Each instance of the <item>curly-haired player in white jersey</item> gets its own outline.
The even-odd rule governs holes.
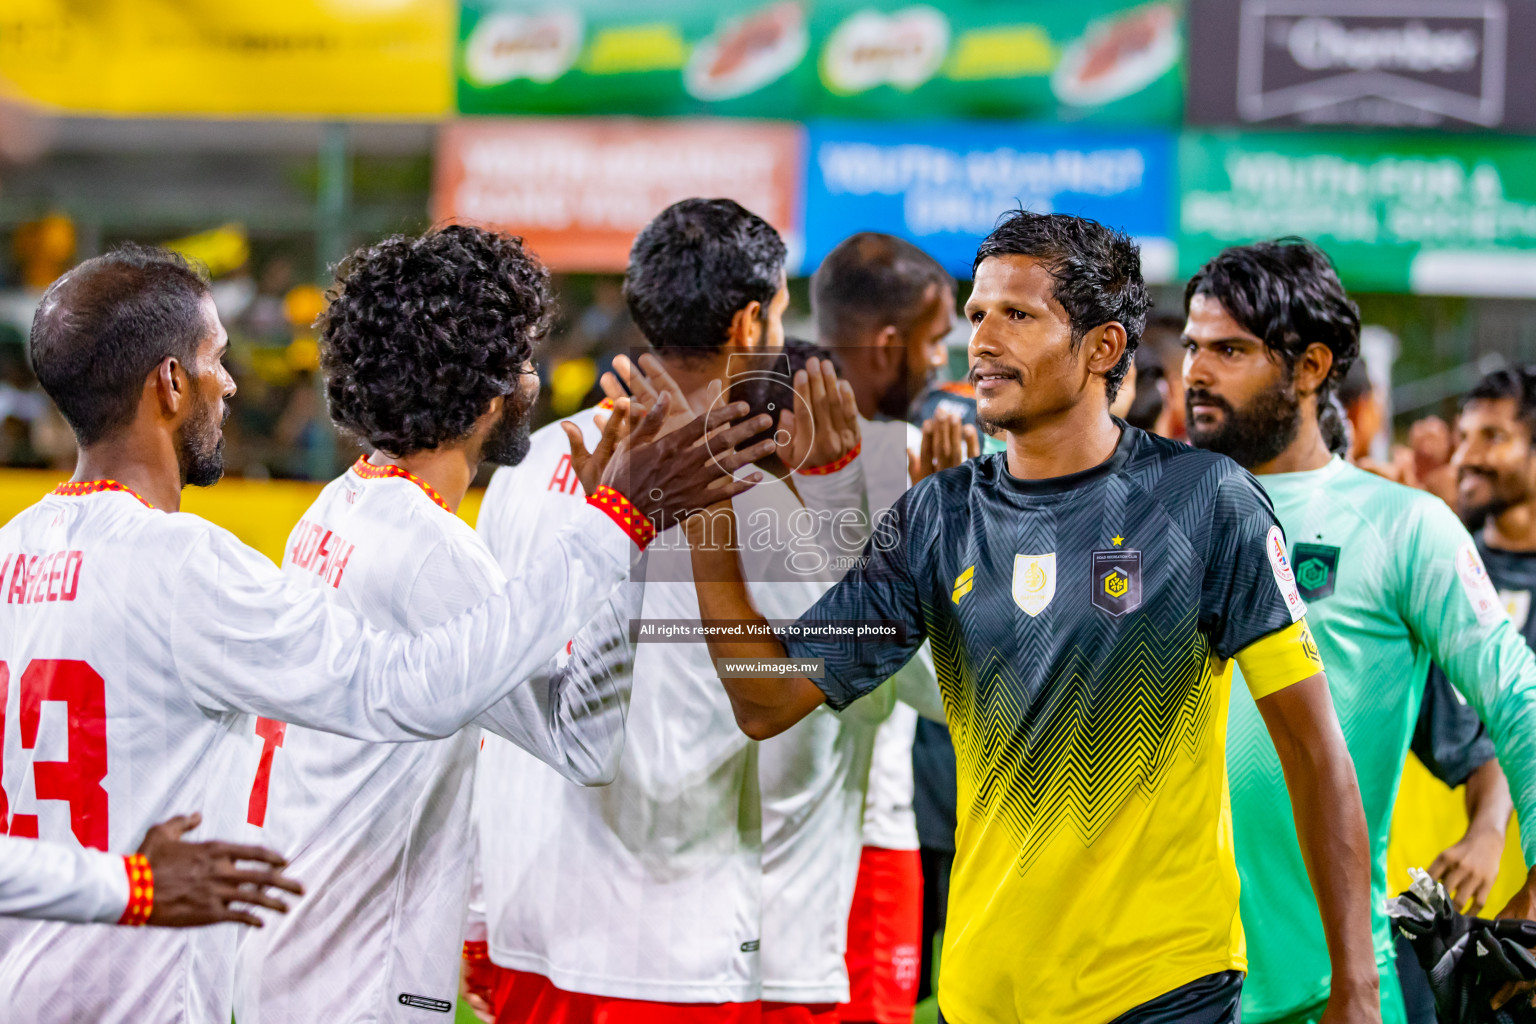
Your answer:
[[[450,226],[413,239],[399,235],[359,251],[343,264],[321,329],[321,355],[333,419],[374,450],[324,490],[292,533],[284,558],[284,571],[311,586],[334,590],[340,601],[380,628],[409,633],[444,621],[505,585],[505,575],[477,533],[454,514],[482,461],[515,466],[528,453],[530,417],[540,381],[530,359],[554,309],[546,270],[515,238],[468,226]],[[287,918],[243,941],[238,958],[235,1015],[244,1024],[320,1019],[335,1023],[421,1020],[423,1010],[449,1012],[456,992],[473,853],[470,800],[480,728],[430,743],[370,743],[258,719],[252,753],[268,792],[248,817],[294,856],[295,870],[317,891]],[[564,669],[523,687],[477,720],[577,784],[597,785],[613,779],[622,745],[630,673],[611,670],[622,661],[627,614],[614,606],[603,620],[621,641],[596,647],[578,633]],[[345,570],[327,571],[317,548],[322,537],[345,552]],[[632,583],[622,596],[638,615],[640,583]]]
[[[222,474],[222,422],[235,386],[220,362],[228,342],[204,280],[173,254],[134,247],[86,261],[49,288],[34,319],[29,350],[39,381],[73,428],[81,449],[75,478],[0,528],[0,683],[5,687],[1,820],[9,833],[100,849],[132,849],[152,824],[182,810],[203,813],[213,834],[233,834],[248,815],[251,781],[240,762],[254,714],[379,742],[449,737],[536,672],[596,613],[631,569],[634,521],[643,514],[665,524],[714,493],[738,456],[693,447],[706,430],[701,421],[655,440],[665,409],[655,410],[606,461],[593,503],[576,508],[526,567],[527,573],[452,620],[412,636],[377,630],[319,589],[300,586],[224,530],[178,511],[182,486],[213,484]],[[0,921],[0,983],[11,1017],[38,1022],[201,1022],[229,1020],[236,934],[228,927],[128,936],[127,930],[45,922]],[[344,572],[345,552],[321,542],[333,573]],[[264,884],[267,874],[253,872],[233,884]]]

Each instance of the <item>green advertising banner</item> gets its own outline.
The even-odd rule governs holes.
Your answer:
[[[709,4],[700,0],[540,2],[524,0],[463,0],[455,62],[459,110],[468,114],[714,114],[798,119],[814,117],[1059,119],[1174,124],[1181,115],[1182,0],[1085,0],[1070,4],[1009,4],[972,0],[937,5],[853,0],[729,0]]]
[[[1186,277],[1225,246],[1284,235],[1303,235],[1319,243],[1333,258],[1346,285],[1356,290],[1455,295],[1536,296],[1536,138],[1405,135],[1401,134],[1186,134],[1180,142],[1179,272]]]

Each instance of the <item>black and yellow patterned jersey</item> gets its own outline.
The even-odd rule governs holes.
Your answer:
[[[1321,671],[1270,502],[1253,478],[1229,459],[1124,427],[1111,459],[1071,477],[1026,482],[1008,474],[1004,453],[983,457],[929,478],[903,496],[873,537],[864,563],[824,596],[800,621],[894,620],[906,626],[899,644],[788,639],[791,657],[826,659],[821,686],[833,708],[842,708],[893,674],[926,639],[931,643],[958,761],[958,826],[940,991],[942,1013],[956,1024],[1032,1021],[1103,1022],[1203,975],[1246,967],[1225,770],[1226,713],[1234,657],[1259,698]]]

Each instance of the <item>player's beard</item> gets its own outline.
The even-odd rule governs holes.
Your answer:
[[[1271,388],[1258,394],[1241,412],[1223,398],[1200,389],[1186,390],[1186,430],[1190,441],[1196,446],[1226,455],[1247,469],[1272,461],[1293,442],[1299,430],[1300,406],[1289,372]],[[1218,406],[1224,414],[1216,426],[1206,427],[1198,424],[1190,408],[1195,404]]]
[[[515,466],[521,463],[527,455],[531,446],[530,421],[530,410],[518,410],[515,402],[509,400],[504,403],[502,414],[484,442],[481,455],[483,461],[502,466]]]
[[[1458,493],[1457,510],[1465,526],[1472,531],[1481,529],[1489,518],[1497,516],[1511,508],[1528,500],[1532,494],[1519,475],[1504,475],[1473,469],[1462,469],[1457,481],[1470,475],[1481,476],[1488,484],[1488,494],[1485,499],[1472,503],[1461,500]]]
[[[926,389],[927,380],[918,382],[920,386],[916,389],[910,388],[907,375],[903,370],[880,397],[877,404],[878,414],[893,420],[905,420],[916,395]]]
[[[207,487],[219,482],[224,472],[224,439],[222,427],[229,414],[228,405],[223,406],[222,416],[216,411],[213,404],[198,396],[178,437],[178,456],[183,486]]]

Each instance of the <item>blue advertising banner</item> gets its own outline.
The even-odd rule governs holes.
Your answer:
[[[1040,212],[1063,212],[1092,218],[1132,234],[1142,245],[1144,275],[1152,282],[1171,281],[1175,275],[1176,141],[1171,133],[1152,131],[1100,131],[1066,127],[985,123],[885,124],[814,122],[808,126],[804,272],[810,273],[841,239],[865,229],[902,236],[923,248],[959,277],[969,277],[976,247],[1004,211],[1020,207]]]

